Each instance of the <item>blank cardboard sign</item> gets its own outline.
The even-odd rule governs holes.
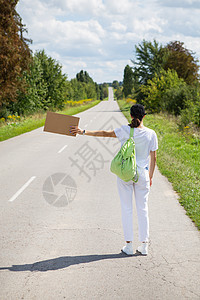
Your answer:
[[[48,111],[47,112],[44,128],[43,130],[49,132],[54,133],[67,135],[76,137],[76,134],[73,134],[69,132],[70,128],[70,126],[78,126],[79,120],[80,118],[72,116],[66,115],[61,114]]]

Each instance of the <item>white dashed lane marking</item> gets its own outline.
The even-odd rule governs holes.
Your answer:
[[[59,153],[60,153],[69,145],[66,145],[62,147],[58,152]]]
[[[25,190],[36,177],[37,176],[33,176],[18,190],[9,200],[9,202],[12,202],[13,201]]]

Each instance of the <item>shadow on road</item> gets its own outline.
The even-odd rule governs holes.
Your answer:
[[[14,265],[11,266],[13,267],[4,267],[0,268],[0,270],[7,270],[16,272],[21,271],[32,271],[30,272],[38,271],[43,272],[51,270],[56,270],[66,268],[72,265],[88,263],[101,260],[108,259],[122,258],[129,257],[129,258],[139,256],[141,255],[138,253],[133,254],[135,255],[129,256],[128,256],[122,253],[118,254],[94,255],[76,256],[65,256],[47,260],[36,262],[32,264]]]

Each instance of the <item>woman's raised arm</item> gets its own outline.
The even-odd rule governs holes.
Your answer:
[[[108,131],[101,130],[93,131],[85,130],[85,135],[100,137],[111,137],[116,138],[116,136],[114,130]],[[79,128],[77,127],[79,126],[71,126],[71,128],[70,132],[74,134],[78,134],[83,135],[83,130]]]

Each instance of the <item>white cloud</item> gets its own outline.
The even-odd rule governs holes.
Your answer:
[[[98,15],[99,12],[103,10],[104,10],[104,5],[102,1],[103,0],[60,0],[58,4],[58,1],[56,0],[47,0],[46,2],[55,7],[55,6],[59,5],[62,10],[64,14],[76,13],[77,14],[85,14],[85,13],[89,14]]]
[[[135,44],[140,43],[143,39],[150,40],[155,39],[163,44],[165,44],[173,40],[179,40],[185,43],[185,46],[196,52],[198,57],[200,57],[200,23],[199,16],[200,0],[146,0],[142,1],[130,0],[42,0],[20,0],[17,9],[29,32],[28,37],[34,41],[31,47],[34,50],[44,48],[47,54],[58,60],[63,66],[63,70],[68,74],[69,78],[74,78],[81,68],[87,70],[96,82],[110,81],[123,79],[123,71],[126,64],[131,64],[130,59],[134,59],[134,54]]]
[[[112,22],[111,26],[110,27],[111,30],[116,31],[125,32],[127,28],[127,26],[119,22]]]
[[[173,7],[189,8],[193,9],[196,8],[200,9],[200,1],[198,0],[162,0],[164,1],[157,0],[158,3],[164,6]]]
[[[141,33],[150,32],[154,31],[152,32],[162,33],[163,31],[163,29],[162,28],[165,23],[166,22],[162,19],[158,18],[157,19],[153,17],[154,18],[146,19],[148,20],[134,19],[133,22],[133,28],[135,32],[143,32]]]
[[[68,21],[62,22],[55,19],[48,20],[39,21],[33,21],[33,25],[34,31],[30,31],[33,41],[35,41],[36,45],[41,42],[49,49],[60,52],[66,52],[66,54],[72,53],[74,52],[75,56],[78,50],[80,55],[87,56],[93,55],[94,49],[101,46],[102,42],[102,38],[104,38],[106,34],[104,30],[101,26],[96,20],[92,20],[80,22]]]
[[[137,3],[137,1],[125,0],[119,0],[115,1],[111,0],[104,0],[106,9],[107,10],[113,15],[118,15],[134,13],[134,8],[136,7]]]

